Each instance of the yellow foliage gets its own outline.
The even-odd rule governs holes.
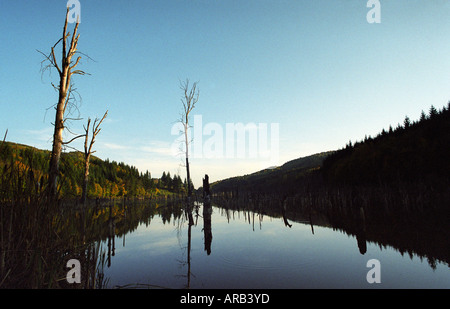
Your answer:
[[[119,194],[119,189],[117,185],[118,184],[114,184],[111,191],[111,194],[114,198],[115,197]]]

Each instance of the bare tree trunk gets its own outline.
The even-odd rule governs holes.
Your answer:
[[[85,157],[85,161],[84,176],[83,181],[82,192],[81,203],[83,203],[84,204],[87,198],[87,194],[89,178],[89,173],[90,157],[90,153],[89,155]]]
[[[186,153],[186,163],[187,177],[188,193],[188,197],[191,197],[192,195],[192,189],[190,177],[189,159],[188,146],[188,140],[187,127],[185,127],[185,134],[186,150],[185,155]]]
[[[92,151],[92,147],[95,142],[95,138],[101,130],[100,125],[107,116],[108,111],[106,111],[103,117],[99,122],[98,118],[95,119],[92,127],[93,131],[92,139],[88,145],[89,135],[89,131],[91,119],[88,119],[87,127],[85,127],[85,139],[84,148],[85,164],[82,191],[81,203],[85,203],[87,196],[89,177],[89,170],[91,153],[92,155],[96,151]]]
[[[77,47],[79,36],[77,33],[79,22],[76,23],[70,44],[68,40],[70,34],[67,30],[69,11],[69,7],[67,10],[63,32],[63,36],[51,49],[50,55],[43,55],[47,58],[43,61],[47,61],[50,63],[43,69],[56,68],[60,76],[59,87],[54,87],[59,91],[59,96],[56,108],[56,113],[54,126],[53,143],[49,169],[48,189],[49,197],[54,198],[57,194],[57,182],[59,174],[59,164],[63,145],[69,143],[75,139],[75,138],[65,144],[63,141],[63,136],[66,106],[69,104],[71,88],[71,78],[73,74],[86,74],[82,71],[78,70],[74,70],[82,57],[78,57],[74,64],[72,62],[72,58],[77,51]],[[61,66],[59,66],[55,55],[54,47],[62,40],[62,53]]]
[[[184,112],[180,121],[184,127],[185,141],[186,151],[185,149],[186,161],[187,178],[188,192],[188,200],[192,195],[193,190],[191,184],[189,162],[189,150],[188,152],[189,146],[188,134],[189,124],[189,115],[195,106],[198,100],[199,94],[197,87],[197,82],[194,82],[190,90],[189,87],[189,80],[187,79],[186,81],[180,84],[180,88],[184,91],[184,98],[182,98],[183,108],[184,106]]]
[[[206,174],[205,173],[205,178],[203,178],[203,197],[204,201],[209,201],[211,197],[210,194],[211,196],[209,181],[209,176]]]
[[[64,120],[64,110],[60,107],[64,105],[59,102],[64,102],[66,94],[60,93],[60,98],[57,107],[54,132],[53,139],[53,143],[51,156],[50,161],[49,173],[48,188],[50,197],[55,197],[57,192],[57,181],[59,173],[59,165],[62,149],[63,140]]]

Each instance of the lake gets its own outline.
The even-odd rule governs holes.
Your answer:
[[[107,288],[136,288],[253,289],[354,288],[360,289],[393,288],[450,288],[450,276],[448,239],[434,244],[429,239],[412,236],[417,242],[406,236],[408,244],[403,245],[399,234],[393,235],[390,246],[387,233],[393,226],[387,227],[369,225],[360,231],[354,229],[349,232],[333,223],[325,216],[314,214],[279,215],[266,211],[252,211],[243,207],[223,208],[216,205],[204,206],[200,203],[195,205],[191,212],[185,212],[180,206],[153,203],[138,222],[134,221],[132,227],[127,228],[127,212],[132,211],[130,207],[109,224],[109,236],[103,239],[100,244],[105,256],[103,271]],[[379,241],[370,240],[376,233],[382,235]],[[419,244],[417,249],[410,247]]]

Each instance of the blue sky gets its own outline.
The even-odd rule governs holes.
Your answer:
[[[381,24],[369,24],[366,19],[369,9],[365,0],[144,0],[119,1],[81,0],[81,16],[79,50],[93,59],[84,58],[78,67],[91,74],[87,76],[75,76],[73,80],[82,100],[79,105],[80,116],[85,120],[72,122],[71,130],[79,134],[88,117],[101,117],[107,109],[109,114],[95,145],[96,155],[136,166],[141,171],[149,170],[154,177],[160,177],[163,170],[186,176],[181,159],[172,155],[171,148],[178,136],[170,134],[182,111],[179,80],[199,81],[200,98],[192,115],[201,115],[203,124],[214,123],[225,128],[227,123],[279,124],[278,162],[268,162],[266,158],[191,158],[191,167],[195,185],[200,185],[202,176],[208,172],[211,181],[252,172],[299,157],[343,147],[349,140],[361,140],[366,135],[375,135],[384,128],[401,123],[406,115],[415,120],[432,105],[441,109],[450,99],[450,0],[381,0]],[[67,0],[2,0],[0,6],[0,131],[8,130],[8,140],[45,149],[51,149],[53,110],[49,109],[57,100],[57,93],[52,89],[51,82],[58,83],[57,72],[40,74],[40,64],[43,58],[36,50],[48,53],[61,36]]]

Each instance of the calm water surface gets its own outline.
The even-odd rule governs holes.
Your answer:
[[[185,213],[171,214],[162,206],[163,212],[157,212],[127,232],[110,237],[101,244],[107,255],[104,267],[104,275],[109,280],[107,287],[204,288],[266,288],[270,289],[279,288],[295,289],[303,288],[450,288],[450,270],[447,263],[438,260],[430,262],[427,258],[413,253],[400,253],[399,249],[362,239],[342,230],[317,224],[309,217],[285,221],[282,217],[264,215],[245,210],[228,210],[214,206],[204,209],[201,204],[192,211],[192,225]],[[380,261],[380,283],[369,284],[366,277],[371,268],[366,265],[371,258]],[[113,226],[114,232],[118,226]]]

